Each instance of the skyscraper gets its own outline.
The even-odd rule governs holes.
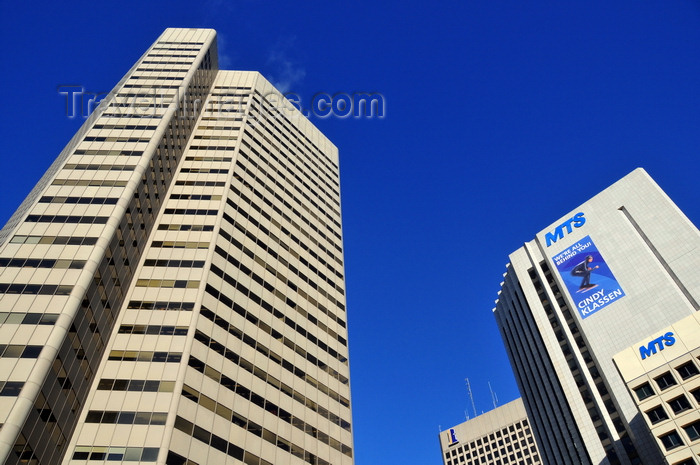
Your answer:
[[[97,461],[136,461],[175,464],[236,463],[257,464],[353,464],[338,157],[337,148],[297,111],[283,105],[283,98],[258,72],[218,71],[215,31],[203,29],[167,29],[136,63],[81,127],[0,233],[0,460],[10,464],[93,463]]]
[[[658,464],[664,462],[654,439],[612,360],[617,353],[700,309],[700,274],[696,271],[700,260],[700,235],[697,229],[642,169],[637,169],[537,234],[536,238],[511,254],[494,312],[506,347],[543,460],[550,464]]]

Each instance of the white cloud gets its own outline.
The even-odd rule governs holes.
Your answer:
[[[300,84],[306,76],[306,69],[296,60],[292,57],[292,53],[294,46],[295,38],[293,37],[282,42],[278,42],[277,46],[268,54],[267,64],[270,69],[269,78],[272,83],[280,92],[285,93],[289,91],[295,86]]]

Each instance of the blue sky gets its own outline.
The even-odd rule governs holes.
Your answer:
[[[0,153],[0,223],[4,223],[83,121],[65,117],[65,98],[57,93],[58,85],[81,85],[93,92],[109,91],[166,26],[217,28],[223,69],[257,70],[309,101],[317,92],[380,92],[387,102],[383,119],[313,119],[314,123],[340,148],[356,464],[440,465],[437,431],[464,421],[464,411],[471,408],[463,379],[470,378],[478,412],[492,408],[489,381],[502,404],[519,396],[491,311],[508,255],[536,233],[636,167],[644,167],[696,225],[700,221],[699,162],[700,134],[700,4],[693,1],[469,1],[461,2],[302,2],[220,1],[120,2],[118,6],[97,2],[4,2],[0,8],[0,35],[3,60],[0,140],[11,140]]]

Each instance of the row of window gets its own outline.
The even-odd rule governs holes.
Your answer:
[[[215,116],[204,116],[200,119],[203,121],[217,121],[215,122],[229,121],[242,122],[244,118],[240,116],[234,115],[226,115],[228,116],[220,115]],[[212,129],[216,127],[212,126],[210,127],[203,127],[203,129]],[[214,95],[216,94],[211,94]],[[235,129],[237,128],[232,128]]]
[[[92,129],[115,129],[138,130],[153,130],[157,129],[158,125],[143,125],[121,124],[97,124],[92,127]]]
[[[208,162],[232,162],[232,157],[203,156],[187,156],[184,161]],[[238,129],[233,127],[228,127],[212,126],[206,128],[210,129]],[[199,129],[202,129],[206,127],[200,126]]]
[[[222,195],[198,194],[172,194],[169,199],[176,200],[221,200]]]
[[[85,423],[92,423],[115,424],[138,425],[164,425],[167,418],[167,412],[146,412],[124,411],[98,411],[92,410],[87,413]]]
[[[209,168],[182,168],[180,173],[188,173],[211,174],[229,174],[229,169]]]
[[[700,372],[694,362],[691,360],[675,368],[675,370],[681,378],[684,381],[698,375]],[[672,386],[679,384],[671,371],[668,371],[654,378],[654,380],[660,391],[664,391]],[[633,389],[640,402],[656,394],[654,390],[649,382],[646,382],[641,385]]]
[[[0,312],[0,325],[5,324],[23,324],[46,325],[53,325],[57,321],[59,314],[41,313],[20,313]]]
[[[24,385],[24,382],[0,381],[0,396],[4,397],[13,396],[18,396],[20,392]]]
[[[117,109],[117,111],[112,113],[106,112],[102,113],[102,117],[115,118],[125,118],[132,119],[130,118],[149,119],[158,119],[162,118],[162,114],[156,114],[155,108],[152,112],[146,113],[138,113],[130,112],[128,109],[123,111]],[[132,106],[128,105],[111,105],[111,107],[126,107],[128,108]],[[143,106],[140,107],[142,110]],[[164,109],[160,109],[163,110],[164,114]]]
[[[217,215],[220,211],[216,209],[199,209],[169,208],[164,209],[164,214],[187,215]]]
[[[199,287],[201,281],[195,280],[183,280],[161,279],[138,279],[136,283],[136,287],[149,287],[170,288],[195,289]]]
[[[166,267],[193,268],[202,268],[206,262],[203,260],[187,260],[173,259],[169,260],[163,259],[146,259],[143,266]]]
[[[213,150],[232,151],[236,151],[236,146],[213,146],[215,145],[208,146],[196,145],[198,146],[193,145],[188,148],[191,150],[209,150],[207,151]]]
[[[55,259],[15,258],[0,258],[0,267],[38,268],[75,269],[82,269],[87,261],[83,260]]]
[[[139,301],[133,300],[129,302],[127,309],[159,310],[188,311],[192,311],[194,307],[194,302],[165,301]]]
[[[59,186],[67,186],[100,187],[125,187],[129,181],[123,180],[91,179],[92,180],[78,179],[55,179],[52,183],[52,185]]]
[[[9,242],[15,244],[34,244],[57,245],[95,245],[97,241],[98,237],[67,236],[38,236],[14,235]]]
[[[179,61],[167,60],[161,59],[163,60],[144,60],[140,63],[145,64],[153,64],[174,65],[193,65],[192,61]]]
[[[144,152],[131,149],[108,150],[104,149],[80,149],[74,151],[73,155],[76,155],[80,156],[84,155],[99,156],[131,156],[138,157],[142,156]]]
[[[178,224],[159,224],[158,230],[181,231],[213,231],[214,227],[213,225],[200,225]]]
[[[675,430],[670,432],[659,437],[665,449],[669,451],[685,445],[685,444],[679,433]],[[700,420],[699,420],[682,427],[690,442],[693,442],[700,439]]]
[[[12,284],[0,283],[0,294],[4,293],[9,294],[38,295],[69,295],[74,287],[69,285],[27,284]]]
[[[153,47],[153,49],[164,49],[159,45],[175,45],[179,46],[194,45],[204,45],[205,42],[185,41],[161,41],[157,42],[158,46]],[[174,48],[167,48],[167,50],[185,49],[176,47]],[[197,49],[192,50],[199,50],[199,48],[195,48]],[[148,56],[152,56],[150,53]]]
[[[691,409],[691,405],[685,395],[681,395],[672,399],[667,402],[673,412],[674,416]],[[657,424],[669,418],[669,417],[663,405],[659,405],[645,412],[651,424]],[[699,403],[700,401],[700,387],[691,392]]]
[[[182,73],[169,73],[168,70],[164,70],[161,72],[144,70],[140,76],[135,74],[129,77],[129,80],[138,80],[142,79],[147,80],[154,80],[158,81],[162,80],[179,81],[183,81]],[[167,74],[175,74],[175,76],[170,76]]]
[[[173,392],[175,381],[148,380],[126,379],[101,379],[98,384],[97,390],[129,391],[127,392]]]
[[[181,180],[177,180],[175,186],[183,186],[206,187],[224,187],[226,183],[223,181],[203,181]]]
[[[208,249],[211,243],[207,242],[186,241],[153,241],[151,246],[155,248],[173,248],[178,249],[182,248],[187,249]]]
[[[30,358],[37,359],[43,347],[42,345],[32,345],[10,344],[11,345],[0,344],[0,358]]]
[[[97,205],[115,205],[119,199],[117,198],[93,197],[79,197],[57,196],[44,196],[40,198],[39,203],[57,203],[74,204]]]
[[[86,224],[105,224],[110,217],[104,216],[97,216],[51,215],[28,215],[25,221],[28,222],[51,223],[63,223]]]
[[[111,447],[89,446],[76,446],[72,459],[75,460],[105,461],[131,461],[136,462],[140,461],[147,462],[155,462],[157,459],[159,448],[139,447]]]
[[[108,360],[113,361],[136,361],[159,362],[163,362],[180,363],[183,354],[179,352],[168,353],[170,352],[154,351],[136,351],[112,350],[108,356]]]
[[[193,137],[194,140],[218,140],[233,141],[237,140],[237,137],[230,134],[203,135],[199,134]],[[213,104],[220,103],[216,102],[210,100],[208,103]],[[222,104],[232,103],[232,100],[227,102],[220,102]]]
[[[158,335],[168,335],[173,336],[186,335],[188,331],[189,327],[187,326],[159,325],[142,325],[135,324],[131,325],[121,325],[118,331],[119,334],[135,334]]]
[[[199,52],[201,49],[201,47],[193,48],[195,47],[189,47],[179,44],[186,44],[179,42],[163,42],[172,46],[169,47],[155,46],[150,50],[161,50],[184,51],[195,51]],[[203,43],[196,42],[188,43],[188,44],[197,45],[203,45]]]
[[[63,169],[70,170],[82,170],[105,171],[133,171],[137,165],[119,165],[97,164],[75,164],[71,163],[63,165]]]
[[[182,86],[178,84],[167,85],[158,83],[160,84],[127,84],[123,85],[123,89],[137,88],[140,89],[144,88],[153,89],[177,89]],[[156,80],[158,79],[153,79]]]
[[[137,143],[144,142],[148,143],[152,140],[149,138],[127,137],[116,137],[94,136],[87,136],[82,140],[85,142],[126,142]]]

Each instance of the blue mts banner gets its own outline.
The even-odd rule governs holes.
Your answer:
[[[619,284],[605,261],[589,236],[587,236],[552,258],[567,289],[582,318],[586,318],[596,312],[625,295]]]

